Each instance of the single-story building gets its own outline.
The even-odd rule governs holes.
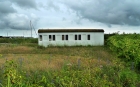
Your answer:
[[[39,29],[38,32],[38,43],[40,46],[44,46],[47,47],[51,45],[52,46],[75,46],[79,45],[86,46],[90,45],[93,46],[103,46],[104,44],[104,30],[102,29]]]

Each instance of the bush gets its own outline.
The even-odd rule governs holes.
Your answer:
[[[120,82],[121,82],[123,87],[136,87],[137,81],[138,83],[138,78],[136,77],[138,77],[136,73],[132,71],[125,69],[126,70],[122,70],[119,74],[120,78]]]
[[[138,33],[138,35],[136,34],[130,34],[128,35],[116,35],[111,37],[106,41],[109,43],[107,43],[110,49],[116,53],[117,53],[118,57],[126,61],[127,62],[135,62],[135,66],[139,69],[140,69],[140,38],[139,40],[140,36]]]
[[[28,72],[23,71],[17,63],[11,60],[12,61],[6,61],[6,63],[4,65],[4,72],[2,76],[3,76],[3,82],[1,83],[0,84],[2,87],[135,87],[138,81],[137,75],[135,72],[128,70],[130,69],[125,69],[120,66],[117,66],[117,64],[113,65],[115,66],[110,66],[96,67],[92,68],[88,67],[79,67],[76,65],[77,64],[68,66],[69,65],[64,65],[64,68],[55,71],[53,70],[48,70],[47,72],[43,71],[38,71],[40,70],[35,71],[31,71],[27,73]]]

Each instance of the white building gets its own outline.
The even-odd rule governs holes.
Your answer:
[[[44,47],[53,46],[75,46],[79,45],[88,46],[88,45],[95,46],[100,46],[104,45],[104,30],[102,29],[39,29],[38,32],[39,37],[38,40],[38,44],[41,46],[46,46]]]

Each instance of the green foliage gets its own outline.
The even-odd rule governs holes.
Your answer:
[[[114,34],[104,34],[104,45],[107,45],[107,39],[111,37],[112,36],[116,35],[116,33],[112,33]]]
[[[126,69],[119,63],[120,62],[115,60],[115,61],[111,62],[115,65],[111,66],[93,67],[95,68],[89,67],[80,67],[80,69],[77,65],[73,65],[67,66],[69,65],[65,65],[63,66],[65,67],[60,70],[55,71],[53,70],[48,70],[47,72],[43,71],[32,71],[29,73],[21,73],[23,72],[22,69],[20,69],[21,71],[18,70],[18,65],[16,62],[12,61],[6,61],[5,65],[4,66],[3,80],[4,80],[2,84],[0,84],[3,87],[125,87],[123,86],[131,87],[135,87],[137,82],[138,82],[137,75],[135,72],[128,70],[130,69]]]
[[[64,63],[63,68],[58,70],[51,70],[51,69],[46,72],[46,71],[39,70],[29,71],[28,72],[22,69],[22,64],[17,63],[14,61],[6,61],[3,68],[0,68],[0,87],[51,87],[126,87],[136,87],[136,86],[139,82],[138,74],[137,74],[129,69],[126,69],[126,68],[119,60],[115,59],[108,64],[106,65],[98,65],[93,64],[85,66],[82,66],[82,61],[78,64],[71,64],[67,65],[68,63],[69,62]],[[28,46],[35,47],[33,50],[36,51],[35,53],[55,54],[71,56],[75,56],[80,55],[80,57],[89,58],[99,57],[100,59],[104,58],[105,61],[107,57],[108,58],[110,58],[106,55],[105,51],[106,52],[105,48],[99,47],[91,47],[93,46],[81,47],[77,46],[73,47],[49,47],[46,49],[45,47],[36,45],[37,44],[33,44],[25,43],[29,41],[25,41],[24,44]],[[117,34],[108,38],[108,44],[113,51],[117,52],[118,56],[126,61],[134,61],[136,65],[138,67],[139,64],[136,64],[136,61],[139,57],[139,54],[136,52],[139,52],[139,47],[138,42],[133,38],[137,38],[140,36],[135,36],[128,38],[129,36],[126,38],[124,38],[128,35],[122,35],[122,37]],[[0,58],[4,58],[2,54],[0,54]],[[134,44],[134,48],[130,46]],[[134,39],[136,44],[133,43]],[[18,45],[14,44],[13,47]],[[105,54],[103,55],[99,54],[101,53]],[[139,63],[139,61],[137,61],[137,63]]]
[[[136,86],[136,82],[138,82],[138,78],[137,74],[133,71],[127,70],[129,69],[125,69],[123,70],[119,73],[120,81],[121,81],[123,86],[126,87],[135,87]]]
[[[17,66],[18,68],[17,64],[12,61],[6,61],[5,65],[4,66],[3,81],[4,79],[3,84],[7,85],[4,87],[10,87],[19,86],[22,84],[23,77],[18,73]],[[13,85],[14,86],[12,86],[12,85]]]
[[[108,44],[108,45],[112,51],[116,52],[119,58],[121,58],[126,61],[129,62],[135,62],[135,66],[139,69],[140,69],[140,35],[138,34],[130,34],[126,35],[122,34],[124,35],[116,35],[111,37],[107,40]]]
[[[36,38],[0,38],[0,43],[12,43],[17,44],[30,43],[38,43],[38,39]]]
[[[40,49],[45,49],[45,47],[43,46],[38,45],[37,48]]]

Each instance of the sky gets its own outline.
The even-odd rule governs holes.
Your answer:
[[[115,32],[124,33],[122,32],[131,33],[140,33],[140,7],[139,9],[140,4],[140,0],[0,0],[0,36],[21,36],[30,37],[31,35],[31,29],[30,22],[31,20],[32,28],[32,35],[33,37],[37,37],[36,32],[37,34],[38,29],[76,29],[88,29],[104,29],[105,33],[111,33]]]

